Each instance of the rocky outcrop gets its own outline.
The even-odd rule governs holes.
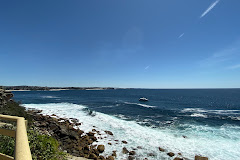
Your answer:
[[[8,101],[12,101],[11,97],[12,98],[14,96],[13,93],[9,92],[10,91],[5,91],[4,88],[3,90],[1,86],[0,88],[0,107],[1,107],[7,104]]]
[[[101,160],[105,160],[106,158],[100,155],[99,154],[103,153],[105,149],[105,145],[92,145],[93,142],[97,141],[97,137],[94,135],[97,134],[93,132],[83,133],[85,132],[79,129],[75,129],[74,127],[77,123],[79,124],[77,120],[72,121],[72,119],[68,120],[69,119],[59,118],[59,119],[48,116],[45,116],[41,114],[38,113],[41,111],[39,111],[33,110],[28,112],[33,115],[35,129],[37,129],[40,133],[49,135],[53,137],[58,140],[59,143],[62,150],[64,150],[70,154],[74,156],[83,157],[96,160],[98,159]],[[112,156],[108,156],[111,158],[112,160]]]

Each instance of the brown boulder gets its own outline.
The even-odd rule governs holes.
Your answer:
[[[172,160],[183,160],[183,158],[176,157]]]
[[[135,151],[131,151],[130,150],[129,155],[135,155],[137,153]]]
[[[172,152],[168,152],[167,155],[171,157],[173,157],[175,154]]]
[[[113,151],[112,156],[117,157],[116,151]]]
[[[132,156],[128,156],[128,160],[134,160],[134,157]]]
[[[75,131],[71,130],[69,133],[69,137],[72,139],[79,139],[79,135],[77,131]]]
[[[108,155],[107,160],[114,160],[114,157],[113,156],[109,156]]]
[[[103,145],[98,145],[98,147],[97,148],[100,153],[104,152],[105,148],[105,146]]]
[[[103,157],[105,156],[102,156],[102,155],[98,157],[98,160],[107,160]]]
[[[94,136],[95,133],[92,132],[88,132],[87,135],[90,136]]]
[[[103,131],[107,134],[112,135],[114,134],[110,131]]]
[[[93,136],[88,137],[94,141],[96,141],[98,139],[94,136]]]
[[[164,149],[160,147],[159,146],[159,151],[164,152],[166,150]]]
[[[148,156],[154,157],[156,155],[153,153],[148,153]]]
[[[122,153],[125,154],[129,153],[129,152],[125,146],[122,150]]]
[[[208,160],[208,157],[204,157],[196,155],[195,156],[195,160]]]
[[[97,156],[93,153],[91,153],[88,158],[91,159],[97,160]]]

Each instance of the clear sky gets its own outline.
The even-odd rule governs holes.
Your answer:
[[[51,86],[93,86],[159,88],[213,88],[240,87],[240,0],[37,0],[0,0],[0,85],[28,85]]]

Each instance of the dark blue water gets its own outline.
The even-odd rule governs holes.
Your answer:
[[[33,103],[37,104],[65,102],[84,105],[88,106],[90,110],[112,115],[116,115],[120,114],[124,115],[129,119],[133,119],[142,120],[151,117],[150,123],[154,125],[162,125],[166,123],[162,123],[158,124],[153,122],[166,121],[172,121],[176,116],[178,119],[177,123],[185,123],[185,121],[193,121],[197,123],[212,125],[223,125],[224,123],[240,125],[237,119],[240,113],[240,89],[120,89],[118,90],[78,90],[56,91],[42,91],[20,92],[14,92],[16,100],[25,103]],[[190,117],[194,113],[200,113],[209,117],[208,118],[200,117]],[[150,100],[147,102],[140,102],[137,100],[141,97],[146,97]],[[185,108],[190,108],[193,110],[189,110],[184,111]],[[147,105],[143,107],[137,104]]]
[[[92,118],[92,121],[100,121],[94,124],[114,131],[118,137],[125,136],[134,143],[128,143],[129,147],[142,144],[148,145],[152,148],[151,152],[156,152],[156,157],[147,157],[151,159],[163,158],[165,156],[158,152],[157,147],[154,143],[161,141],[159,145],[163,145],[167,147],[171,146],[177,152],[182,152],[191,159],[194,154],[200,153],[213,159],[235,159],[240,156],[240,89],[118,89],[116,90],[76,90],[54,91],[23,91],[14,92],[14,99],[24,104],[31,104],[26,106],[47,110],[53,110],[49,113],[63,113],[69,117],[75,117],[84,121]],[[150,100],[147,102],[138,102],[139,97],[146,97]],[[87,107],[82,110],[77,108],[71,104],[76,104]],[[182,141],[182,135],[186,135],[190,138]],[[128,132],[129,128],[135,132],[134,136]],[[144,158],[145,152],[139,152]],[[86,124],[90,125],[91,121],[86,121]],[[93,113],[94,117],[91,115],[87,116],[88,113]],[[142,132],[146,133],[143,138]],[[111,125],[110,121],[115,121]],[[143,143],[142,139],[147,139]],[[153,144],[148,143],[153,140]],[[171,142],[173,138],[177,139]],[[148,147],[144,150],[150,150]],[[85,117],[82,119],[79,116]],[[135,141],[142,141],[138,143]],[[136,123],[135,126],[132,122]],[[111,118],[116,117],[117,119]]]

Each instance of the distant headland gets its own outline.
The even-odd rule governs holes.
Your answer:
[[[3,86],[1,87],[5,89],[5,90],[12,91],[52,91],[69,90],[109,90],[116,89],[118,88],[110,87],[48,87],[44,86],[46,87],[38,86]]]

